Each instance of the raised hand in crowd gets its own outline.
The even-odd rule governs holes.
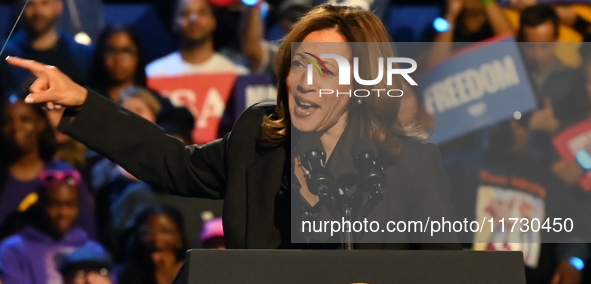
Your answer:
[[[544,106],[542,109],[534,111],[530,119],[529,126],[530,130],[546,132],[546,133],[553,134],[559,129],[560,125],[554,113],[554,110],[551,103],[549,98],[544,99]]]
[[[562,24],[564,24],[568,26],[573,26],[575,23],[577,19],[577,15],[574,9],[569,5],[555,5],[554,8],[556,12],[559,17]]]
[[[575,185],[579,180],[584,173],[584,169],[579,165],[577,161],[561,161],[563,160],[553,163],[551,168],[553,173],[558,177],[565,183],[568,185]]]
[[[494,36],[513,35],[514,32],[509,21],[496,1],[497,0],[447,0],[446,12],[444,18],[448,25],[445,30],[439,30],[433,41],[437,43],[433,47],[429,53],[427,62],[429,67],[435,65],[448,57],[459,46],[453,43],[482,41]]]
[[[465,0],[447,0],[447,11],[445,19],[449,22],[451,23],[455,22],[455,21],[464,7],[464,4]]]
[[[568,261],[561,261],[557,269],[551,282],[551,284],[580,284],[582,279],[582,275],[581,271],[572,266]]]

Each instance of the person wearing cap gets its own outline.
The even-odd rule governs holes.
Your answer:
[[[203,228],[200,239],[202,248],[211,249],[225,249],[224,236],[224,232],[223,227],[222,218],[218,217],[207,221],[204,223]]]
[[[86,245],[77,249],[71,253],[64,256],[59,263],[58,267],[63,279],[63,284],[111,284],[115,282],[109,277],[112,266],[112,261],[108,253],[98,247],[91,245]]]

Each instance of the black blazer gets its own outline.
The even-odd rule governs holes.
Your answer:
[[[227,248],[236,249],[246,248],[269,249],[281,247],[282,235],[276,224],[277,202],[283,177],[287,174],[285,165],[290,151],[288,142],[278,147],[265,146],[261,142],[261,128],[263,117],[274,112],[275,106],[261,104],[251,107],[242,114],[231,131],[222,138],[202,146],[184,146],[181,141],[165,134],[162,129],[118,106],[90,90],[87,101],[77,110],[67,109],[58,128],[62,131],[87,145],[99,153],[119,164],[139,179],[163,187],[171,193],[183,196],[224,199],[223,221]],[[403,150],[399,162],[385,170],[390,184],[384,191],[397,191],[396,197],[404,197],[377,210],[376,214],[382,212],[411,212],[405,217],[414,216],[421,219],[429,214],[450,214],[451,203],[449,183],[443,167],[438,149],[435,145],[415,138],[401,138]],[[409,244],[364,244],[358,248],[406,248]],[[425,245],[422,248],[460,249],[459,244]],[[347,152],[346,148],[339,151]]]

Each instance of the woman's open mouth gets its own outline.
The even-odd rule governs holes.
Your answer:
[[[320,108],[320,106],[315,104],[308,100],[306,100],[296,96],[294,96],[294,100],[296,104],[296,114],[301,117],[306,117],[312,114],[316,109]]]

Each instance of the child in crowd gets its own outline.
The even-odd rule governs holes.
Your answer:
[[[28,225],[17,233],[0,244],[0,281],[4,284],[63,284],[62,278],[57,268],[57,262],[59,258],[81,246],[91,246],[103,251],[101,246],[90,239],[85,231],[75,225],[79,213],[80,201],[80,172],[73,170],[44,170],[39,177],[41,186],[38,192],[38,202],[31,207],[27,213]]]

